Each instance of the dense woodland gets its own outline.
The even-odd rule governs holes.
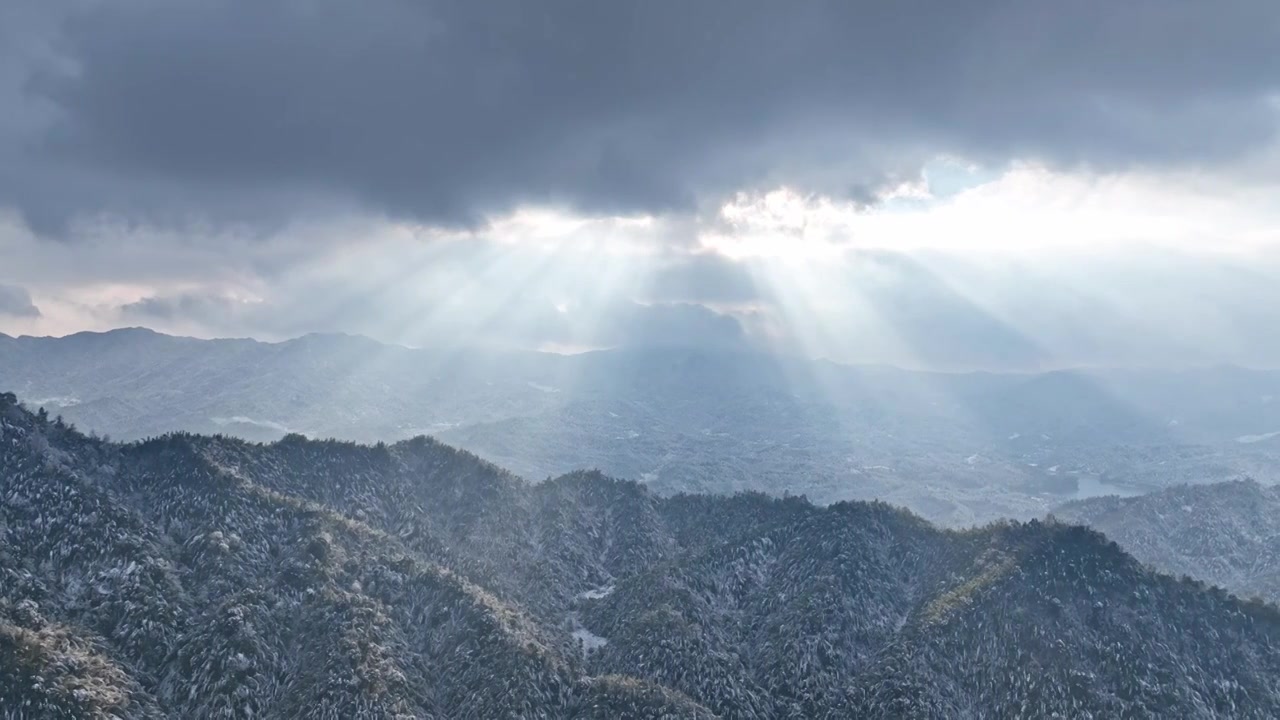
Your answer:
[[[1128,498],[1100,497],[1066,504],[1054,511],[1054,516],[1066,522],[1085,524],[1100,530],[1139,559],[1170,574],[1188,576],[1224,587],[1243,597],[1260,597],[1270,602],[1280,602],[1280,486],[1266,486],[1250,479],[1229,482],[1175,487],[1160,492]]]
[[[7,393],[0,400],[0,718],[222,718],[839,718],[854,717],[1271,718],[1280,716],[1280,610],[1151,570],[1095,531],[1056,522],[1001,523],[966,531],[946,531],[884,503],[845,502],[819,508],[801,497],[654,495],[642,485],[579,472],[535,485],[427,437],[374,446],[290,436],[270,444],[181,433],[123,445],[83,435],[56,418],[29,412]]]

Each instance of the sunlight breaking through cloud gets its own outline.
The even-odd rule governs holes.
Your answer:
[[[902,184],[870,206],[782,188],[760,193],[739,193],[709,212],[686,216],[593,216],[533,205],[464,229],[354,218],[341,223],[293,224],[264,237],[217,230],[217,243],[199,236],[214,231],[197,225],[180,232],[109,221],[84,225],[73,244],[42,243],[12,216],[0,226],[0,249],[14,261],[7,282],[29,294],[40,313],[0,317],[0,331],[57,334],[134,323],[200,336],[288,337],[314,330],[350,331],[405,344],[491,344],[529,348],[580,350],[630,343],[740,344],[861,362],[889,362],[922,367],[1038,367],[1162,356],[1207,359],[1275,357],[1270,336],[1250,331],[1280,282],[1280,214],[1264,181],[1245,186],[1204,175],[1063,173],[1023,164],[996,174],[956,160],[939,160],[917,182]]]
[[[988,181],[944,194],[934,194],[926,177],[921,184],[888,194],[882,204],[870,207],[782,188],[755,195],[739,194],[719,208],[718,222],[700,236],[702,246],[732,257],[802,257],[821,260],[844,248],[874,248],[894,250],[947,249],[968,252],[1014,251],[1029,252],[1062,249],[1095,249],[1118,245],[1171,247],[1185,250],[1247,252],[1280,245],[1280,212],[1273,200],[1280,191],[1280,183],[1243,188],[1198,175],[1086,174],[1056,173],[1035,165],[1019,165]]]

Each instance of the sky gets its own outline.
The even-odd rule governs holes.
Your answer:
[[[47,335],[139,325],[181,334],[281,339],[310,332],[350,332],[414,346],[470,343],[562,351],[637,345],[767,349],[836,359],[946,369],[1222,363],[1280,367],[1280,9],[1273,0],[783,2],[679,2],[335,0],[9,0],[0,6],[0,333]]]

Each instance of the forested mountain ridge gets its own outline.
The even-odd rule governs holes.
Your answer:
[[[1094,531],[1052,523],[1007,523],[963,532],[945,531],[883,503],[842,503],[819,508],[800,498],[656,496],[638,484],[581,472],[532,485],[468,454],[424,438],[372,446],[291,437],[266,445],[228,438],[177,434],[126,445],[91,438],[0,396],[0,634],[0,706],[27,717],[206,717],[667,718],[1018,717],[1275,717],[1280,711],[1280,615],[1275,608],[1153,573]]]
[[[1223,587],[1243,597],[1259,596],[1273,603],[1280,601],[1280,487],[1261,485],[1251,479],[1231,482],[1175,487],[1160,492],[1131,498],[1104,497],[1068,503],[1056,509],[1053,515],[1065,521],[1086,524],[1105,533],[1140,560],[1171,574],[1188,576]]]
[[[585,678],[524,613],[383,532],[314,504],[252,483],[202,457],[194,437],[175,435],[131,446],[113,447],[27,415],[8,403],[3,409],[3,538],[0,556],[7,623],[0,632],[10,641],[0,662],[9,667],[2,706],[33,717],[614,717],[623,712],[641,717],[696,716],[702,712],[690,700],[640,682]]]

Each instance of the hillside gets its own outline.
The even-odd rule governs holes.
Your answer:
[[[879,503],[841,503],[826,507],[760,495],[659,497],[638,484],[581,472],[532,485],[473,456],[424,438],[371,446],[290,436],[266,446],[225,437],[176,434],[129,445],[96,440],[20,407],[13,395],[0,395],[0,658],[0,705],[36,717],[291,717],[551,718],[1040,717],[1275,717],[1280,710],[1280,612],[1150,571],[1094,531],[1052,523],[1001,524],[963,532],[939,530],[911,514]]]
[[[1280,602],[1280,487],[1261,485],[1254,481],[1238,481],[1205,485],[1176,487],[1164,491],[1132,498],[1103,497],[1065,504],[1054,511],[1055,516],[1064,521],[1086,524],[1101,531],[1139,559],[1169,574],[1185,575],[1226,588],[1243,597],[1259,596],[1271,602]]]
[[[682,492],[803,494],[818,503],[881,498],[948,526],[968,526],[1003,517],[1038,518],[1063,501],[1109,492],[1148,491],[1187,481],[1203,482],[1249,476],[1278,481],[1280,373],[1225,367],[1191,370],[1066,371],[1028,374],[918,372],[739,352],[632,349],[569,356],[449,346],[413,350],[353,336],[311,335],[280,343],[180,338],[136,328],[55,338],[0,337],[0,381],[32,409],[43,406],[83,429],[130,441],[176,430],[273,442],[290,432],[368,442],[432,435],[536,481],[588,467],[643,483],[664,496]]]

